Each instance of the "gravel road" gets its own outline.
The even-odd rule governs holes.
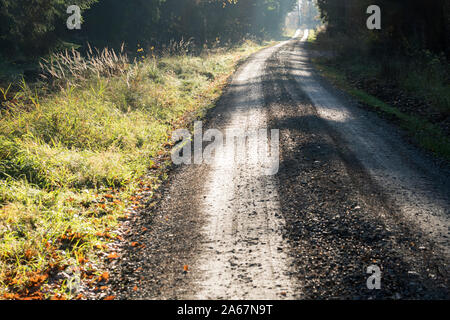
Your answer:
[[[400,131],[371,113],[358,108],[357,104],[316,75],[308,60],[308,52],[303,44],[307,34],[303,33],[303,39],[295,38],[259,52],[247,60],[231,79],[226,91],[203,125],[204,129],[214,128],[224,132],[243,130],[247,133],[259,128],[279,129],[280,141],[279,173],[267,176],[260,167],[254,164],[255,153],[252,144],[245,144],[244,161],[236,161],[236,154],[222,151],[211,164],[179,166],[173,169],[160,192],[160,199],[125,223],[121,231],[126,240],[116,245],[122,257],[111,264],[111,288],[104,295],[112,294],[121,299],[355,299],[448,298],[450,176],[448,167],[438,166],[433,159],[405,142]],[[380,266],[382,273],[381,290],[368,290],[366,269],[371,265]],[[142,244],[138,249],[131,242]]]

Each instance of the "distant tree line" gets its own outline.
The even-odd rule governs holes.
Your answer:
[[[218,37],[221,41],[237,41],[248,35],[259,37],[277,34],[281,29],[287,12],[292,10],[296,0],[126,0],[0,0],[0,54],[7,57],[25,57],[42,55],[68,43],[82,44],[89,42],[95,46],[118,46],[125,41],[129,46],[140,45],[157,45],[168,41],[192,38],[199,44],[215,41]],[[66,20],[69,16],[66,12],[68,6],[76,4],[82,8],[83,23],[81,30],[67,30]]]
[[[406,51],[426,49],[438,53],[444,52],[450,58],[450,1],[446,0],[379,0],[375,1],[369,0],[316,0],[323,20],[328,25],[327,31],[331,36],[335,35],[344,34],[356,42],[364,41],[374,53],[383,54],[389,54],[395,51]],[[367,6],[377,4],[382,9],[382,30],[367,30],[366,25],[367,16],[366,12]]]

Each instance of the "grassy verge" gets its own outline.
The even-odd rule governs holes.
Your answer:
[[[89,59],[83,59],[74,52],[47,62],[47,75],[58,90],[49,90],[47,84],[33,90],[23,83],[20,90],[12,93],[3,88],[0,124],[0,296],[7,299],[32,298],[76,298],[71,290],[73,277],[67,278],[64,274],[75,274],[93,283],[107,279],[107,273],[97,268],[100,257],[106,249],[106,244],[116,237],[113,231],[128,214],[139,205],[139,198],[132,195],[142,190],[153,192],[165,176],[166,169],[169,164],[170,136],[174,129],[186,126],[195,118],[201,117],[220,95],[228,77],[234,71],[238,61],[261,48],[259,44],[247,41],[243,46],[229,50],[221,49],[206,52],[199,56],[175,55],[157,58],[141,49],[139,61],[129,64],[124,56],[110,52],[96,53]]]
[[[331,80],[334,84],[354,97],[360,102],[371,108],[388,116],[393,119],[414,138],[415,141],[422,147],[447,160],[450,160],[450,139],[438,126],[433,124],[420,116],[416,116],[402,112],[397,108],[388,104],[360,89],[355,88],[347,79],[345,71],[338,67],[326,63],[321,59],[313,59],[314,64],[323,76]]]

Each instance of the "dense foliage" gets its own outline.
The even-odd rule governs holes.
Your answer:
[[[31,55],[37,53],[43,52],[56,43],[58,39],[58,35],[66,25],[65,21],[67,16],[66,9],[71,5],[77,5],[86,10],[95,0],[0,0],[0,47],[1,53],[11,56],[19,54]]]
[[[327,27],[314,35],[316,48],[327,54],[316,60],[322,69],[352,95],[365,105],[385,114],[411,133],[418,144],[435,153],[448,157],[449,149],[448,139],[450,118],[450,39],[449,35],[450,21],[450,0],[379,0],[375,3],[381,8],[381,29],[369,30],[366,23],[369,16],[367,10],[374,2],[369,0],[317,0],[321,16]]]
[[[248,34],[260,37],[280,32],[286,13],[291,10],[296,0],[135,0],[131,1],[115,0],[0,0],[0,53],[5,56],[30,55],[42,55],[53,49],[59,44],[66,42],[81,44],[89,42],[96,46],[117,46],[126,41],[131,46],[138,44],[155,44],[166,43],[172,39],[176,40],[193,38],[198,44],[215,41],[217,38],[232,41],[237,40]],[[66,27],[66,20],[69,16],[66,12],[67,7],[73,4],[81,5],[83,20],[82,30],[70,32]]]
[[[399,49],[409,51],[417,49],[428,49],[435,52],[445,52],[449,57],[450,49],[450,2],[446,0],[380,0],[376,2],[382,12],[382,29],[377,32],[369,31],[366,27],[366,20],[368,16],[365,10],[374,2],[369,0],[317,0],[323,20],[328,23],[328,32],[333,35],[340,34],[345,34],[361,44],[361,39],[368,45],[368,49],[383,53],[395,51]]]

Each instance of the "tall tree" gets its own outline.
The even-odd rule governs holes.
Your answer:
[[[65,19],[67,16],[67,8],[71,5],[76,5],[85,10],[98,0],[0,0],[0,43],[3,53],[11,55],[16,55],[22,53],[29,55],[36,54],[41,54],[59,39],[56,30],[58,24],[65,25]]]

